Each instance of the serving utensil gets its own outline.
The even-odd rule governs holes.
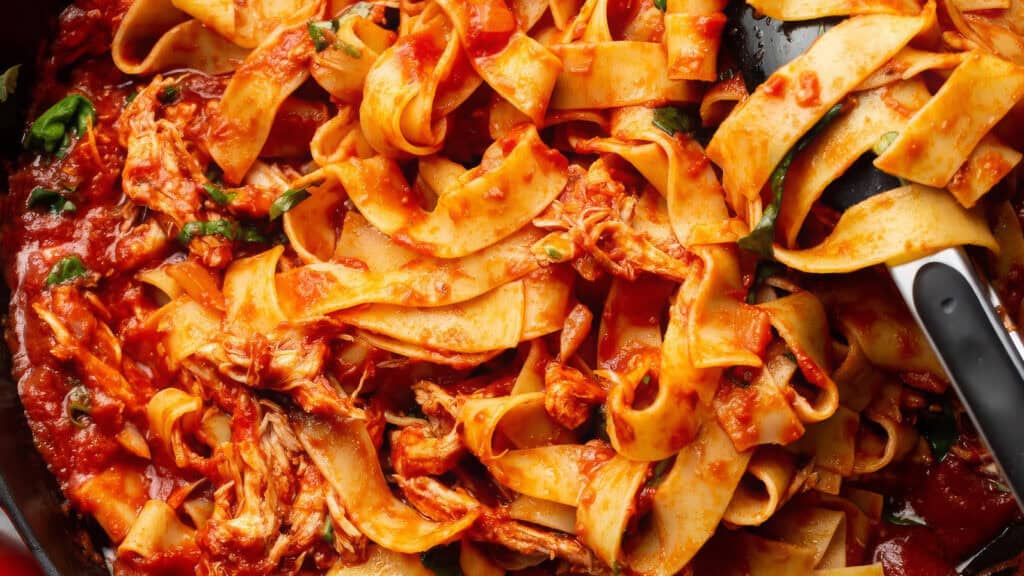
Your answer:
[[[1003,307],[998,295],[989,283],[979,275],[963,248],[953,247],[901,264],[888,266],[891,276],[914,317],[923,330],[976,427],[995,458],[1019,504],[1024,493],[1024,425],[1020,422],[1024,409],[1024,347],[1016,331],[1008,329],[999,312]],[[827,19],[794,23],[786,23],[755,15],[752,8],[741,3],[731,3],[726,45],[731,45],[748,86],[756,86],[785,64],[802,53],[838,19]],[[881,192],[902,186],[899,180],[876,169],[870,153],[853,164],[843,177],[827,190],[822,200],[841,211]]]

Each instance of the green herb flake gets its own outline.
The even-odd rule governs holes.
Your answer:
[[[617,561],[615,561],[612,566],[612,572],[613,576],[621,576],[622,572],[622,568],[620,563]],[[657,4],[657,0],[656,0],[656,4]]]
[[[668,106],[654,109],[653,125],[673,137],[677,132],[692,133],[698,129],[699,125],[698,120],[691,114],[673,106]]]
[[[644,385],[648,385],[651,381],[651,377],[649,374],[644,376],[641,380],[641,384]]]
[[[268,237],[254,227],[242,227],[239,233],[239,239],[244,242],[249,243],[268,243],[269,241]]]
[[[0,75],[0,103],[5,102],[13,95],[16,89],[21,65],[19,64],[9,68]]]
[[[958,438],[958,432],[956,420],[951,402],[947,397],[942,404],[942,410],[935,412],[926,410],[918,419],[917,427],[929,445],[934,457],[940,461],[944,458]]]
[[[195,236],[220,235],[232,241],[235,237],[235,231],[232,222],[226,219],[218,219],[220,220],[202,221],[194,221],[186,223],[182,228],[177,236],[178,241],[187,246]]]
[[[887,150],[898,137],[900,133],[893,131],[883,134],[875,144],[872,149],[875,155],[881,155]]]
[[[65,197],[58,191],[42,187],[36,187],[30,193],[27,202],[28,209],[40,206],[46,207],[54,214],[74,213],[77,209],[76,205]]]
[[[545,252],[549,259],[556,261],[560,261],[563,256],[561,252],[555,248],[550,246],[545,248]]]
[[[223,170],[215,162],[211,161],[204,171],[204,177],[215,185],[220,186],[223,180]]]
[[[210,183],[206,183],[202,185],[202,187],[214,202],[220,205],[226,205],[232,201],[237,195],[237,193],[226,193],[220,188]]]
[[[775,225],[781,205],[786,175],[791,164],[796,155],[803,149],[842,112],[844,106],[840,102],[828,110],[825,114],[787,153],[772,172],[770,180],[770,185],[772,193],[772,201],[764,210],[761,218],[750,234],[740,239],[738,243],[741,248],[758,254],[765,258],[773,258],[772,244],[775,236]]]
[[[667,0],[654,0],[654,6],[663,12],[667,12]]]
[[[173,104],[179,100],[181,96],[181,87],[175,84],[167,86],[158,93],[157,98],[162,104],[167,105]]]
[[[47,286],[51,286],[68,283],[86,276],[89,272],[82,261],[78,256],[68,256],[58,261],[52,268],[45,281]]]
[[[658,462],[654,465],[650,478],[647,480],[646,485],[651,486],[657,486],[661,483],[671,467],[673,462],[671,459],[666,459]]]
[[[361,51],[356,47],[344,41],[337,41],[337,47],[351,57],[355,59],[360,59],[362,55]]]
[[[138,96],[140,92],[135,91],[128,94],[125,98],[123,107],[127,108]]]
[[[325,524],[321,533],[321,538],[327,545],[333,546],[335,542],[336,538],[332,520],[328,517],[325,521]]]
[[[307,30],[317,52],[321,52],[330,46],[330,42],[327,37],[326,31],[337,32],[339,24],[335,19],[330,21],[311,21],[307,23]]]
[[[84,386],[78,385],[70,390],[65,399],[66,413],[71,423],[78,428],[85,428],[88,424],[86,417],[91,414],[91,397],[88,390]]]
[[[274,200],[269,209],[269,218],[272,221],[277,219],[290,210],[312,195],[305,189],[290,189]]]
[[[437,576],[462,576],[462,572],[459,561],[459,548],[457,543],[441,546],[437,546],[425,552],[421,553],[420,557],[423,565]]]
[[[70,147],[72,135],[81,136],[87,130],[90,120],[95,121],[96,115],[95,108],[87,98],[79,94],[72,94],[59,101],[37,118],[30,127],[26,139],[26,147],[30,149],[51,154],[56,154],[62,157]]]

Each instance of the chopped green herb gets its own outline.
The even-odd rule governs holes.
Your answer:
[[[938,412],[926,411],[918,418],[918,428],[928,443],[935,458],[941,461],[958,438],[958,432],[956,420],[951,402],[947,397],[942,404],[942,410]]]
[[[770,180],[770,185],[772,193],[772,202],[764,209],[761,219],[747,237],[740,238],[738,243],[741,248],[757,253],[766,258],[772,258],[773,254],[772,244],[774,239],[776,220],[780,209],[786,174],[796,154],[802,150],[841,113],[844,106],[840,103],[832,107],[787,153],[773,171]]]
[[[218,187],[209,183],[203,184],[203,188],[214,202],[220,205],[225,205],[231,202],[237,195],[236,193],[226,193]]]
[[[70,390],[65,399],[66,412],[72,424],[79,428],[85,428],[88,424],[85,417],[91,414],[91,398],[87,389],[83,386],[79,385]]]
[[[330,46],[330,42],[325,33],[328,31],[337,32],[339,25],[338,20],[331,20],[329,21],[311,21],[307,23],[307,30],[317,52],[321,52]]]
[[[450,545],[437,546],[420,554],[422,564],[428,569],[438,576],[462,576],[462,573],[459,561],[459,551],[458,544],[448,544]]]
[[[620,576],[622,572],[621,564],[617,561],[615,561],[612,566],[612,570],[613,576]],[[656,4],[657,4],[657,0],[656,0]]]
[[[900,133],[893,131],[892,132],[888,132],[882,135],[872,148],[874,154],[879,155],[885,152],[898,137]]]
[[[186,223],[177,236],[178,241],[187,246],[194,236],[220,235],[230,240],[234,240],[235,234],[233,223],[226,219],[208,221],[194,221]]]
[[[47,286],[51,286],[61,284],[65,284],[87,275],[88,271],[81,259],[77,256],[68,256],[58,261],[52,268],[45,281]]]
[[[651,377],[649,374],[644,376],[641,380],[641,385],[646,385],[650,383],[651,381]]]
[[[124,106],[125,107],[129,106],[138,96],[139,92],[135,91],[128,94],[125,99]]]
[[[730,68],[724,68],[719,72],[718,79],[720,81],[725,81],[730,80],[734,78],[736,73],[734,69]]]
[[[61,157],[65,155],[71,143],[72,135],[80,136],[87,130],[90,120],[95,120],[96,116],[95,108],[89,100],[80,94],[72,94],[59,101],[37,118],[29,129],[26,140],[26,145],[29,149],[52,154],[56,154]]]
[[[654,4],[656,8],[657,8],[663,12],[667,11],[667,0],[654,0]]]
[[[351,57],[355,59],[360,59],[362,55],[360,50],[356,47],[346,42],[342,41],[338,41],[336,45],[341,50]]]
[[[76,205],[65,197],[59,191],[41,187],[36,187],[30,192],[27,203],[28,208],[39,206],[48,207],[51,212],[55,214],[74,213],[77,209]]]
[[[784,352],[783,352],[782,356],[786,358],[795,364],[799,363],[798,362],[796,355],[791,351],[788,349]]]
[[[554,261],[560,261],[563,256],[560,251],[553,247],[548,246],[550,247],[546,247],[545,251],[548,257],[549,258]]]
[[[175,84],[167,86],[159,92],[157,98],[162,104],[167,105],[175,103],[181,97],[181,87]]]
[[[992,479],[988,479],[989,482],[995,490],[1004,493],[1012,493],[1011,489],[1003,481]]]
[[[746,299],[747,304],[754,304],[756,300],[756,294],[757,290],[767,279],[784,273],[786,269],[784,266],[773,261],[761,260],[756,267],[754,279],[749,289]]]
[[[239,239],[244,242],[249,243],[265,243],[270,242],[268,238],[256,228],[247,226],[248,227],[242,227],[239,233]]]
[[[335,542],[336,538],[331,518],[326,518],[324,527],[321,533],[321,539],[327,544],[332,546]]]
[[[884,521],[890,524],[901,526],[927,526],[927,523],[910,507],[905,505],[899,509],[893,509],[892,502],[887,501],[883,507],[883,512],[882,517]]]
[[[18,77],[20,69],[20,64],[9,68],[0,75],[0,102],[6,102],[9,97],[15,92],[17,85]]]
[[[312,195],[305,189],[290,189],[273,201],[269,210],[269,217],[271,221],[275,220],[292,209],[306,199]]]
[[[692,115],[676,107],[670,106],[654,109],[653,125],[671,136],[678,132],[688,133],[692,133],[696,131],[699,125],[697,119]]]

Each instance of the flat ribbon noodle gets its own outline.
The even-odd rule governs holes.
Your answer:
[[[340,417],[332,421],[305,414],[296,413],[291,418],[299,439],[310,458],[333,488],[355,526],[371,540],[392,551],[406,553],[419,553],[451,540],[469,528],[481,512],[478,508],[470,509],[456,519],[440,522],[427,519],[395,497],[391,492],[384,478],[377,455],[363,420],[350,417]]]
[[[687,80],[714,81],[718,79],[718,55],[722,33],[727,20],[723,12],[728,2],[724,0],[669,0],[664,18],[664,40],[668,61],[668,77],[674,80]]]
[[[646,479],[649,465],[643,462],[637,462],[617,455],[597,469],[585,487],[577,513],[577,536],[607,564],[614,566],[620,561],[622,539],[633,511],[635,495]]]
[[[367,73],[359,112],[360,124],[368,142],[381,154],[391,157],[421,156],[435,153],[441,149],[447,132],[446,114],[452,111],[483,82],[473,71],[446,16],[433,8],[437,4],[430,4],[416,20],[414,29],[408,34],[401,35],[396,43],[381,54]]]
[[[402,269],[389,272],[372,272],[360,263],[321,263],[308,265],[279,274],[276,280],[279,299],[288,318],[309,318],[370,303],[398,304],[406,306],[429,307],[453,304],[469,300],[503,284],[516,280],[541,267],[530,247],[544,236],[538,229],[528,226],[502,241],[474,254],[459,259],[443,260],[423,255]]]
[[[807,382],[819,388],[819,397],[810,402],[800,394],[796,395],[793,402],[795,410],[804,422],[819,422],[832,416],[839,404],[838,388],[829,375],[831,371],[828,355],[829,329],[824,308],[819,300],[810,292],[798,292],[782,298],[759,304],[758,308],[766,312],[772,324],[794,355],[797,363]]]
[[[715,133],[707,149],[708,156],[723,169],[724,184],[727,191],[753,200],[758,198],[762,187],[773,170],[804,133],[835,104],[869,75],[891,58],[921,31],[927,29],[935,19],[934,5],[929,3],[920,16],[868,15],[849,18],[823,34],[807,51],[778,70],[726,119]],[[861,49],[852,52],[847,49],[852,45],[861,45]]]
[[[788,170],[777,225],[784,242],[789,247],[795,246],[798,233],[812,206],[821,196],[827,186],[838,178],[860,157],[874,146],[886,133],[902,131],[912,113],[921,108],[931,97],[922,80],[916,79],[911,81],[899,82],[859,94],[852,109],[834,120],[805,150],[797,154]]]
[[[641,574],[668,576],[675,574],[688,563],[714,533],[750,460],[751,452],[737,452],[728,436],[712,418],[705,418],[697,438],[680,450],[673,465],[655,492],[649,526],[636,536],[635,540],[625,542],[623,552],[624,564],[632,570]]]
[[[260,44],[277,28],[293,26],[314,18],[322,11],[323,0],[248,0],[242,3],[231,0],[171,0],[177,8],[191,15],[235,44],[244,48],[254,48]]]
[[[914,0],[759,0],[751,0],[750,3],[759,13],[774,19],[785,21],[802,21],[837,16],[848,16],[866,14],[882,14],[915,15],[920,11],[920,5]]]
[[[209,153],[223,170],[226,181],[230,183],[240,182],[256,160],[269,135],[277,110],[288,96],[304,83],[309,76],[308,65],[314,50],[305,25],[288,28],[280,28],[270,35],[249,55],[230,80],[214,115],[210,129]]]
[[[517,28],[515,16],[503,0],[483,0],[476,2],[465,2],[454,0],[438,0],[438,4],[445,10],[455,27],[476,72],[499,94],[537,124],[542,122],[556,80],[562,67],[561,62],[550,50]]]
[[[490,246],[523,228],[558,196],[567,182],[565,157],[543,145],[534,126],[524,126],[487,150],[481,166],[462,174],[448,189],[440,190],[436,207],[429,213],[412,202],[412,193],[397,163],[382,157],[364,160],[350,159],[348,168],[337,170],[351,200],[365,217],[378,229],[421,251],[443,258],[458,258]]]
[[[930,101],[912,118],[906,128],[874,162],[875,167],[888,173],[922,184],[938,187],[945,187],[982,138],[1024,95],[1024,68],[991,55],[975,52],[964,56],[963,61]],[[936,131],[934,126],[948,125],[951,121],[951,127]]]
[[[190,19],[189,15],[177,9],[170,0],[138,0],[131,5],[118,28],[111,45],[111,55],[117,68],[126,74],[145,75],[183,68],[199,70],[207,74],[216,75],[232,71],[244,60],[249,51],[234,44],[207,28],[198,20]]]
[[[853,206],[844,213],[830,235],[820,245],[804,250],[791,250],[775,245],[774,252],[776,259],[791,268],[810,273],[835,273],[850,272],[877,264],[910,260],[917,256],[952,246],[975,245],[997,250],[998,246],[983,218],[965,210],[947,192],[917,185],[910,185],[885,192]]]
[[[723,520],[738,526],[759,526],[771,518],[786,501],[792,480],[796,472],[792,456],[781,448],[768,446],[758,449],[750,460],[745,473],[748,480],[739,484],[723,516]]]
[[[544,411],[544,392],[535,392],[495,398],[466,400],[458,415],[458,420],[462,426],[465,445],[488,469],[498,482],[515,491],[532,497],[572,506],[577,506],[585,481],[581,469],[585,467],[592,449],[580,444],[563,444],[511,450],[496,454],[493,447],[493,437],[502,419],[512,411]]]
[[[262,253],[249,257],[235,260],[225,273],[223,289],[227,306],[226,320],[228,324],[243,334],[269,334],[287,319],[279,303],[275,278],[277,263],[284,251],[284,246],[278,246]]]

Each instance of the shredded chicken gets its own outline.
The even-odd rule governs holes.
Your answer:
[[[607,393],[591,378],[576,369],[557,362],[550,362],[545,369],[545,409],[554,420],[568,429],[576,429],[589,419],[592,406],[603,403]]]

